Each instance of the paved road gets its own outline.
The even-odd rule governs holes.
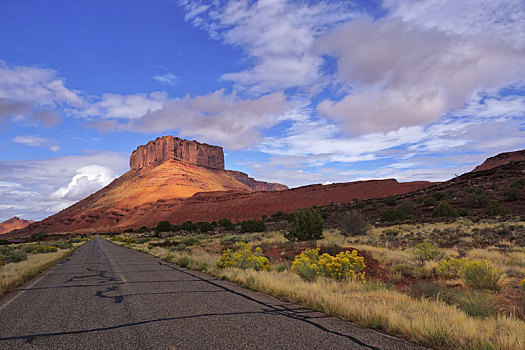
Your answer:
[[[101,239],[95,239],[86,244],[69,257],[39,277],[29,282],[17,291],[0,300],[0,349],[36,348],[43,349],[289,349],[421,349],[417,346],[370,330],[364,330],[349,323],[278,300],[202,274],[177,267],[150,256],[122,247]]]

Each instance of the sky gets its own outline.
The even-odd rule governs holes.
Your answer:
[[[96,191],[129,170],[129,156],[136,147],[165,134],[224,146],[226,168],[243,171],[258,179],[283,183],[291,187],[371,179],[395,178],[401,181],[444,181],[471,170],[489,156],[525,148],[525,3],[521,0],[395,0],[330,1],[242,0],[229,1],[151,0],[79,1],[59,0],[1,0],[0,5],[0,221],[16,216],[39,221]]]

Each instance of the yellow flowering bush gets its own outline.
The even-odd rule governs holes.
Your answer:
[[[468,286],[474,289],[489,289],[493,290],[498,289],[498,283],[503,273],[503,271],[493,266],[491,262],[487,260],[471,260],[464,263],[460,276],[463,282]]]
[[[438,271],[441,276],[452,278],[461,276],[461,271],[464,265],[467,261],[466,257],[458,259],[450,257],[446,257],[439,262],[438,267]]]
[[[357,256],[357,250],[341,252],[334,257],[326,253],[319,256],[319,248],[315,249],[309,249],[305,250],[294,259],[291,269],[300,275],[304,279],[309,281],[313,280],[318,276],[323,276],[340,280],[351,278],[358,278],[364,281],[365,274],[364,269],[366,268],[363,257]]]
[[[522,281],[521,279],[520,285],[525,291],[525,277]]]
[[[249,268],[257,270],[269,270],[271,266],[268,259],[262,255],[262,250],[260,247],[256,248],[254,252],[252,252],[248,244],[243,242],[239,242],[235,251],[231,249],[227,249],[223,251],[221,257],[217,263],[217,267],[220,268],[235,267],[245,269]]]

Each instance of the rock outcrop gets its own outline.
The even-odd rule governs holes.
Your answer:
[[[21,229],[25,227],[34,222],[35,221],[22,219],[16,216],[12,218],[0,223],[0,234],[4,234],[16,229]]]
[[[138,147],[132,154],[130,158],[130,167],[132,171],[153,164],[161,163],[170,160],[177,159],[191,163],[196,165],[218,170],[224,170],[224,156],[222,147],[210,145],[193,141],[186,140],[171,136],[163,136]]]
[[[525,150],[520,150],[518,151],[501,153],[493,157],[486,159],[482,164],[477,166],[473,171],[473,172],[490,169],[516,161],[525,161]]]
[[[255,191],[279,191],[288,189],[289,188],[285,185],[277,183],[270,183],[262,181],[254,180],[256,179],[250,177],[245,173],[238,171],[230,170],[226,170],[227,174],[236,180],[246,185]]]

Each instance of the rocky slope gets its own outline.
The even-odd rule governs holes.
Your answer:
[[[22,219],[20,218],[15,216],[15,217],[9,219],[5,221],[0,223],[0,234],[4,234],[16,229],[21,229],[25,227],[34,222],[35,221]]]
[[[499,154],[493,157],[488,158],[485,162],[478,166],[472,171],[474,172],[478,171],[491,169],[511,162],[518,161],[525,161],[525,150],[518,150],[520,151],[508,152]]]
[[[236,180],[246,185],[255,191],[279,191],[288,189],[289,188],[285,185],[277,183],[269,183],[261,181],[258,181],[250,177],[246,174],[242,172],[238,171],[230,170],[226,170],[227,174]]]

